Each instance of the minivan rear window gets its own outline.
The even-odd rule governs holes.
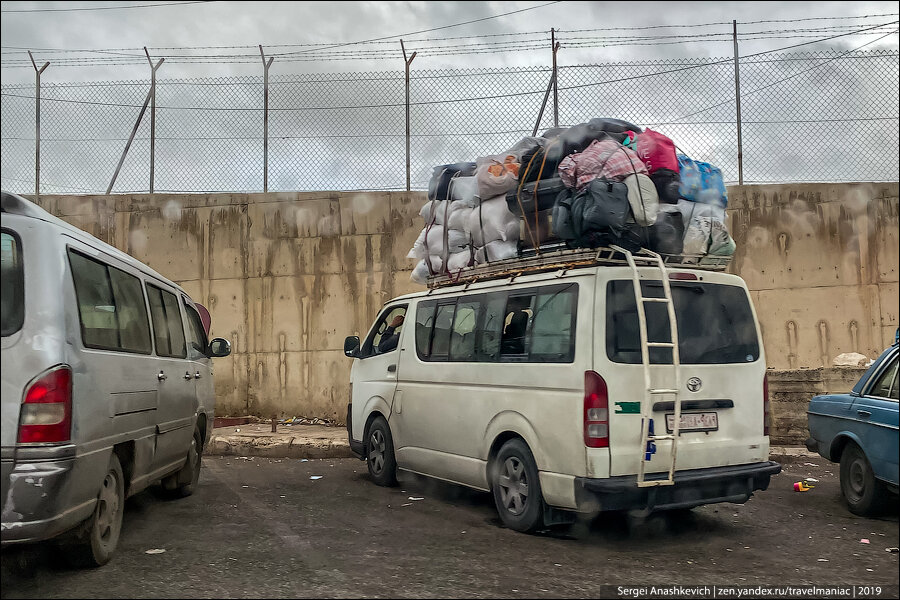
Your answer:
[[[685,364],[729,364],[754,362],[760,358],[760,350],[756,327],[748,296],[742,287],[699,282],[673,281],[671,287],[678,328],[680,363]],[[615,280],[609,282],[607,289],[606,344],[608,358],[616,363],[638,364],[642,362],[637,310],[633,283],[629,280]],[[671,342],[667,305],[663,303],[646,303],[648,342]],[[650,348],[650,362],[657,364],[672,363],[672,350],[668,348]],[[642,293],[647,297],[664,298],[662,282],[642,281]]]
[[[24,269],[23,265],[21,243],[18,237],[12,232],[8,230],[3,230],[0,246],[2,253],[0,264],[0,317],[2,324],[2,336],[5,337],[13,334],[20,330],[24,321]]]

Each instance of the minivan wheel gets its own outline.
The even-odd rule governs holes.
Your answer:
[[[886,494],[882,484],[874,478],[874,473],[864,453],[856,443],[850,441],[842,452],[840,460],[840,478],[841,490],[850,511],[856,515],[869,516],[879,513],[884,505]]]
[[[531,452],[522,439],[511,439],[503,445],[491,465],[491,486],[494,499],[501,520],[507,528],[522,532],[534,531],[543,525],[543,510],[544,506],[537,468]]]
[[[117,546],[120,534],[124,509],[124,477],[122,468],[117,455],[112,453],[107,471],[100,488],[93,514],[71,534],[70,538],[62,543],[62,549],[68,562],[77,567],[99,567],[109,562]]]
[[[163,487],[169,495],[178,498],[188,497],[195,492],[198,484],[202,461],[202,437],[198,428],[195,428],[184,466],[181,470],[163,480]]]
[[[379,416],[371,424],[367,435],[366,448],[366,461],[369,473],[375,483],[381,486],[393,486],[397,485],[396,470],[396,463],[392,438],[389,426],[383,417]]]

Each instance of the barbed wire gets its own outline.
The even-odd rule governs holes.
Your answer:
[[[744,173],[747,181],[855,181],[896,179],[898,157],[898,69],[898,49],[808,51],[762,53],[741,57]],[[270,79],[269,190],[364,189],[395,190],[405,188],[405,85],[402,71],[274,76]],[[729,103],[734,100],[733,57],[630,61],[564,66],[559,69],[559,126],[570,126],[598,116],[618,117],[660,130],[696,158],[720,166],[728,182],[737,179],[736,115]],[[204,192],[261,190],[263,167],[262,76],[157,80],[156,191]],[[414,188],[426,185],[433,166],[495,154],[531,134],[551,71],[548,67],[496,68],[413,71],[411,85],[411,177]],[[123,150],[150,83],[145,81],[46,84],[42,87],[41,188],[46,193],[103,193]],[[0,91],[4,118],[0,124],[0,173],[11,190],[29,194],[34,185],[34,85],[5,83]],[[144,116],[127,156],[114,191],[147,191],[150,149],[149,117]],[[542,130],[554,125],[550,106],[537,126]],[[821,151],[802,153],[799,147],[815,147]],[[702,118],[687,116],[704,108]]]

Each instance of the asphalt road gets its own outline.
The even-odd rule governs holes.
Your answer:
[[[206,457],[198,493],[187,499],[166,501],[147,491],[129,500],[117,556],[104,568],[80,571],[58,566],[58,558],[46,545],[2,553],[2,598],[168,597],[177,598],[232,597],[599,597],[605,585],[898,585],[898,556],[885,550],[898,545],[898,510],[878,519],[855,518],[841,504],[836,467],[821,459],[799,459],[745,505],[714,505],[675,515],[641,519],[616,514],[581,527],[564,527],[534,536],[502,529],[489,495],[402,474],[398,489],[379,488],[370,482],[363,463],[353,460],[239,459],[234,457]],[[792,482],[810,476],[820,480],[813,491],[794,493]]]

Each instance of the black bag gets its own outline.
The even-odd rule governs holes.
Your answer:
[[[659,211],[656,223],[649,228],[650,232],[649,246],[651,250],[662,254],[679,255],[683,253],[684,227],[684,222],[680,212],[669,212]]]
[[[661,202],[672,204],[677,204],[680,197],[680,176],[677,172],[664,168],[658,170],[649,176],[657,190],[660,203]]]
[[[600,179],[594,179],[587,187],[573,195],[571,191],[561,193],[558,197],[552,213],[553,233],[574,247],[596,247],[629,239],[628,218],[630,214],[630,205],[627,198],[627,187],[623,183]]]
[[[428,189],[428,200],[445,200],[449,199],[449,187],[451,179],[456,176],[460,177],[471,176],[475,174],[476,167],[476,163],[472,162],[462,162],[454,164],[440,165],[434,167],[432,176],[429,182]]]
[[[520,192],[518,187],[508,192],[506,198],[509,209],[514,215],[532,215],[535,211],[535,199],[537,203],[537,211],[551,210],[559,194],[567,188],[558,176],[551,179],[543,179],[537,183],[531,182],[523,185]]]

